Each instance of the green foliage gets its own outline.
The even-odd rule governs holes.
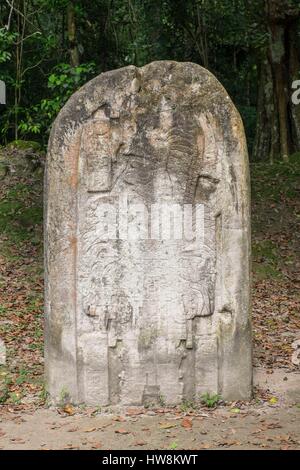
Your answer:
[[[34,141],[20,140],[14,140],[7,145],[7,148],[14,148],[24,150],[31,149],[37,151],[41,150],[41,147],[38,142]]]
[[[201,396],[201,402],[206,406],[209,408],[213,408],[216,407],[221,399],[221,396],[217,394],[211,394],[207,392]]]
[[[257,200],[268,200],[269,204],[272,203],[284,202],[284,198],[296,198],[299,193],[300,169],[300,153],[295,153],[290,158],[288,162],[278,161],[271,165],[268,165],[264,163],[259,164],[257,163],[252,165],[251,171],[252,177],[252,197]],[[256,184],[257,181],[260,184]]]
[[[195,402],[191,400],[184,399],[181,404],[180,406],[180,410],[183,412],[186,412],[194,410],[196,407]]]
[[[276,246],[275,243],[270,240],[255,240],[252,245],[253,264],[253,268],[257,277],[257,278],[264,279],[280,277],[281,276],[279,268],[280,255]]]
[[[178,443],[175,441],[171,443],[169,449],[172,450],[176,450],[178,447]]]
[[[253,241],[252,245],[253,269],[256,279],[267,279],[284,278],[286,272],[289,267],[297,265],[297,250],[293,244],[293,237],[285,235],[297,230],[297,226],[300,216],[298,206],[296,202],[299,198],[300,166],[299,152],[290,157],[289,162],[276,162],[272,164],[251,164],[252,207],[252,225]],[[283,235],[279,244],[276,233]]]
[[[12,56],[11,47],[13,45],[14,41],[16,38],[16,33],[9,32],[6,28],[2,27],[1,29],[0,27],[0,64],[6,62],[10,60]]]
[[[23,369],[20,369],[18,377],[16,379],[16,384],[19,385],[23,384],[24,383],[28,382],[29,371],[27,369],[21,368]]]
[[[48,83],[47,85],[49,97],[43,99],[37,104],[22,110],[22,118],[18,125],[18,129],[22,138],[26,138],[32,135],[42,135],[42,141],[46,144],[48,139],[50,128],[53,121],[58,113],[70,96],[93,76],[96,65],[92,62],[87,64],[82,64],[77,67],[72,67],[68,64],[63,63],[55,66],[48,78]]]
[[[9,385],[10,387],[12,381],[10,376],[5,367],[4,366],[0,366],[0,405],[6,403],[10,396],[10,392]]]
[[[68,64],[58,64],[53,70],[48,79],[48,89],[51,90],[51,98],[46,98],[42,100],[39,106],[36,110],[40,111],[42,115],[50,124],[70,96],[85,83],[88,79],[92,77],[95,71],[95,63],[93,62],[86,64],[82,64],[77,67],[72,67]]]
[[[25,240],[33,237],[33,231],[35,226],[41,223],[43,214],[41,201],[37,201],[35,197],[31,198],[29,185],[21,183],[17,183],[14,187],[8,190],[4,198],[0,202],[0,234],[7,234],[12,241],[19,243]]]
[[[59,397],[60,405],[63,406],[70,402],[70,394],[67,388],[63,386],[60,391]]]
[[[218,76],[239,106],[245,122],[251,145],[254,139],[254,131],[256,92],[256,56],[250,52],[262,47],[266,40],[266,31],[257,12],[256,0],[251,8],[246,0],[219,0],[215,2],[208,0],[125,0],[96,0],[92,2],[74,1],[75,23],[75,39],[71,43],[68,38],[68,0],[38,0],[31,2],[24,0],[26,14],[16,10],[10,16],[10,6],[4,2],[0,10],[0,64],[6,64],[0,70],[0,79],[6,81],[8,105],[0,115],[0,143],[4,144],[13,139],[34,139],[46,144],[53,119],[73,92],[89,79],[103,71],[131,64],[141,66],[153,60],[168,59],[196,62],[207,67]],[[77,49],[80,63],[77,67],[72,65],[70,51],[72,47]]]
[[[45,384],[44,383],[41,391],[39,395],[40,401],[41,399],[41,404],[42,404],[46,405],[49,399],[49,394],[46,388]]]
[[[165,59],[196,62],[212,71],[222,82],[240,111],[245,125],[250,154],[255,140],[256,125],[256,109],[259,65],[262,57],[266,57],[270,36],[266,23],[263,0],[215,0],[96,0],[92,2],[60,0],[22,0],[22,8],[11,9],[9,2],[3,2],[0,8],[0,80],[5,80],[7,87],[7,107],[0,113],[0,144],[5,144],[14,138],[35,139],[46,145],[53,120],[70,95],[89,79],[101,72],[131,64],[141,66],[151,61]],[[74,7],[75,18],[71,28],[75,38],[70,37],[69,5]],[[299,8],[297,1],[289,0],[288,8]],[[79,60],[74,63],[71,50],[76,51]]]

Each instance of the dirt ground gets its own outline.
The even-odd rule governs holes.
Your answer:
[[[8,450],[25,449],[47,450],[77,449],[126,450],[135,449],[190,450],[213,449],[270,449],[292,450],[300,448],[300,374],[276,368],[271,375],[264,369],[259,369],[255,371],[256,398],[250,403],[239,403],[221,404],[212,410],[204,407],[196,409],[161,409],[149,410],[141,408],[107,409],[102,410],[90,408],[80,409],[70,405],[63,408],[38,408],[27,411],[22,408],[3,406],[0,412],[0,448]]]

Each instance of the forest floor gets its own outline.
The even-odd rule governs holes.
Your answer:
[[[71,404],[49,409],[43,378],[43,300],[42,229],[42,182],[39,153],[25,150],[22,155],[23,161],[30,160],[30,165],[21,171],[17,164],[21,152],[12,148],[0,156],[0,337],[6,345],[7,360],[5,365],[0,366],[0,448],[9,449],[91,449],[211,449],[215,448],[246,449],[300,449],[300,369],[291,360],[298,356],[292,345],[300,336],[300,159],[297,155],[288,163],[277,163],[273,165],[257,164],[251,166],[252,184],[253,309],[254,367],[254,396],[251,402],[225,403],[221,401],[211,408],[204,404],[197,408],[191,403],[185,403],[176,409],[120,409],[74,408]],[[7,158],[16,163],[14,168],[7,170]]]

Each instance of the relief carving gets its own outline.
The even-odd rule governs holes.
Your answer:
[[[242,397],[247,398],[249,371],[250,343],[244,325],[248,325],[249,282],[248,275],[248,204],[246,183],[247,163],[242,135],[242,125],[225,91],[211,74],[195,64],[162,61],[137,69],[133,66],[103,74],[84,87],[70,101],[55,125],[50,151],[46,228],[48,236],[47,255],[46,305],[48,330],[58,341],[49,341],[47,355],[51,395],[59,395],[56,384],[66,375],[73,401],[97,404],[142,404],[164,395],[167,402],[177,404],[202,392],[222,393],[228,399],[236,381],[237,371],[244,375]],[[203,205],[203,236],[194,216]],[[186,219],[191,223],[191,238],[184,233]],[[191,207],[190,216],[182,219],[184,206]],[[135,224],[138,237],[130,239],[128,235]],[[232,351],[240,351],[242,358],[231,358]],[[125,215],[120,209],[125,199],[128,206]],[[165,205],[174,207],[169,212],[159,209]],[[139,215],[140,208],[147,208],[145,217]],[[230,305],[230,313],[223,306]],[[239,314],[242,321],[234,321]]]

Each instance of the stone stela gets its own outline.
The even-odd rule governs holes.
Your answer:
[[[211,73],[196,64],[161,61],[139,68],[131,66],[102,74],[88,83],[70,98],[55,121],[50,138],[45,181],[46,352],[45,357],[48,388],[53,402],[59,402],[63,392],[72,402],[96,405],[115,405],[178,404],[185,400],[197,400],[203,393],[218,393],[225,399],[248,399],[251,395],[252,378],[249,268],[250,262],[249,197],[248,159],[242,121],[225,90]],[[126,199],[126,210],[119,207]]]

